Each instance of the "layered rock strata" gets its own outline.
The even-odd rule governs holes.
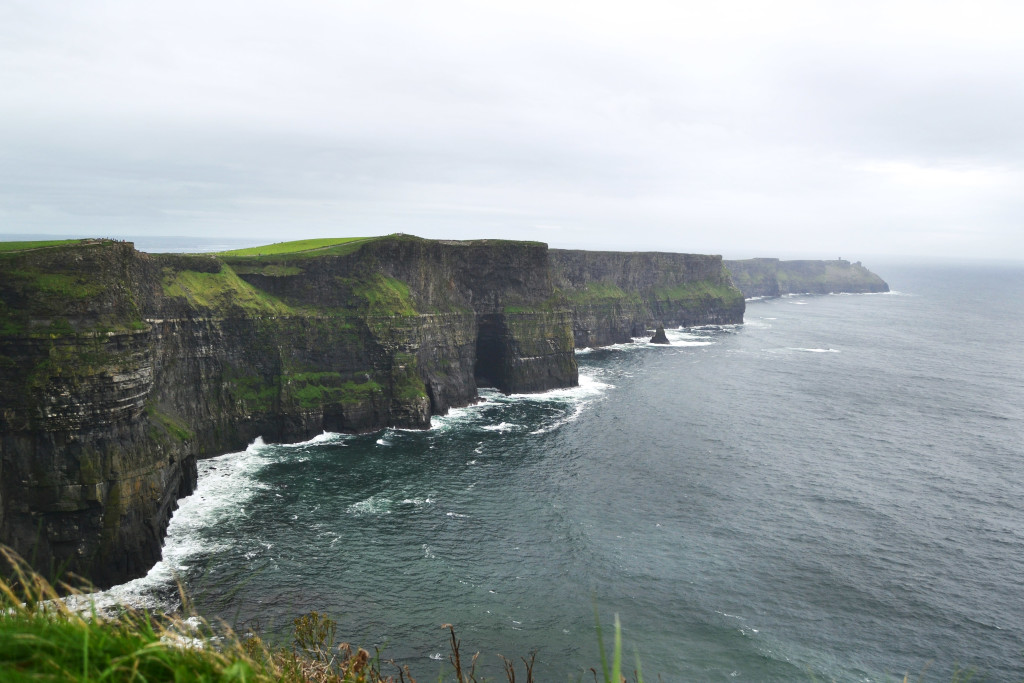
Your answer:
[[[316,251],[277,255],[149,255],[124,242],[100,241],[0,253],[0,538],[48,575],[70,569],[103,587],[143,574],[160,556],[161,542],[177,499],[194,489],[197,459],[239,449],[260,435],[268,441],[297,441],[325,431],[363,432],[391,426],[427,429],[431,416],[477,400],[477,386],[488,385],[507,393],[543,391],[577,384],[574,348],[626,341],[660,322],[670,326],[742,321],[743,297],[731,284],[719,257],[554,251],[539,243],[492,241],[446,242],[391,235]]]
[[[555,289],[572,314],[575,345],[580,348],[627,342],[662,324],[666,326],[686,326],[742,323],[745,305],[742,295],[732,282],[720,256],[653,252],[605,252],[553,249],[549,251]]]

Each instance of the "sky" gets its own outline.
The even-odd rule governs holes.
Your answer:
[[[873,255],[1024,260],[1024,3],[987,1],[618,1],[411,2],[323,0],[178,0],[158,3],[123,0],[5,0],[0,6],[0,234],[124,237],[166,235],[266,243],[292,239],[403,233],[446,239],[501,238],[539,240],[559,247],[716,253],[735,258],[762,256],[866,259]]]

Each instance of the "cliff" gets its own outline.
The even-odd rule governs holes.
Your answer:
[[[742,323],[744,310],[743,296],[733,284],[720,256],[650,252],[599,252],[552,249],[550,255],[555,288],[572,314],[575,345],[581,348],[626,342],[635,337],[643,336],[660,323],[669,326]]]
[[[324,431],[362,432],[388,427],[428,428],[431,416],[477,400],[477,385],[494,386],[506,393],[543,391],[577,384],[574,346],[621,342],[661,321],[669,325],[742,321],[743,300],[716,256],[558,252],[538,243],[497,241],[445,242],[399,236],[342,241],[315,249],[283,248],[208,255],[144,254],[127,243],[93,239],[61,244],[10,244],[0,251],[0,538],[49,576],[69,569],[104,587],[141,575],[160,558],[161,541],[178,498],[194,490],[197,459],[242,448],[259,435],[270,441],[297,441]]]
[[[764,297],[773,297],[790,294],[869,293],[890,291],[888,285],[878,276],[866,268],[859,262],[853,263],[840,259],[832,261],[812,260],[799,260],[783,261],[773,258],[757,258],[744,260],[728,260],[724,262],[736,286],[742,291],[745,298]]]

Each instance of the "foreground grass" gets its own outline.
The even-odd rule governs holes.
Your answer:
[[[0,580],[0,680],[6,682],[128,682],[185,681],[256,683],[416,683],[406,670],[395,667],[395,676],[384,676],[380,658],[345,644],[333,647],[333,621],[314,613],[295,620],[295,639],[292,648],[272,648],[254,634],[239,635],[226,628],[215,629],[197,617],[155,615],[148,612],[123,609],[114,615],[97,613],[94,607],[80,595],[71,600],[62,599],[52,585],[27,569],[23,562],[5,549],[0,549],[0,556],[11,568],[12,580]],[[70,606],[76,603],[87,605],[84,613]]]
[[[0,574],[13,578],[0,580],[0,681],[7,683],[173,682],[234,683],[417,683],[409,669],[361,649],[337,642],[335,621],[315,611],[295,619],[291,647],[276,647],[266,644],[256,633],[238,634],[226,627],[215,628],[195,615],[160,615],[124,608],[115,614],[99,613],[88,599],[64,584],[59,592],[11,552],[0,545]],[[477,653],[464,662],[453,626],[444,624],[449,636],[449,671],[432,680],[462,683],[485,683],[476,673]],[[612,662],[608,664],[601,641],[602,670],[591,669],[594,682],[619,683],[627,680],[621,676],[621,631],[616,617]],[[505,676],[509,683],[534,683],[534,655],[516,662],[502,657]],[[642,683],[638,665],[632,680]],[[72,599],[61,598],[71,592]]]

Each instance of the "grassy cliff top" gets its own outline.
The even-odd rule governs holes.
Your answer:
[[[256,247],[219,252],[214,255],[230,260],[280,256],[306,258],[328,255],[341,255],[352,253],[367,243],[382,241],[435,242],[451,246],[499,246],[506,245],[547,246],[541,242],[497,239],[453,240],[434,240],[401,233],[397,233],[381,236],[307,239],[283,242]]]
[[[308,239],[282,242],[249,248],[232,250],[217,253],[218,256],[235,257],[253,257],[283,255],[304,255],[308,252],[317,252],[316,256],[323,252],[334,253],[339,246],[356,246],[353,244],[379,239],[378,237],[346,237],[342,238],[330,238]],[[343,253],[348,253],[349,249],[345,249]]]
[[[102,242],[105,240],[87,239],[68,239],[66,240],[15,241],[0,241],[0,253],[5,252],[15,252],[31,250],[54,247],[60,247],[75,246]]]

